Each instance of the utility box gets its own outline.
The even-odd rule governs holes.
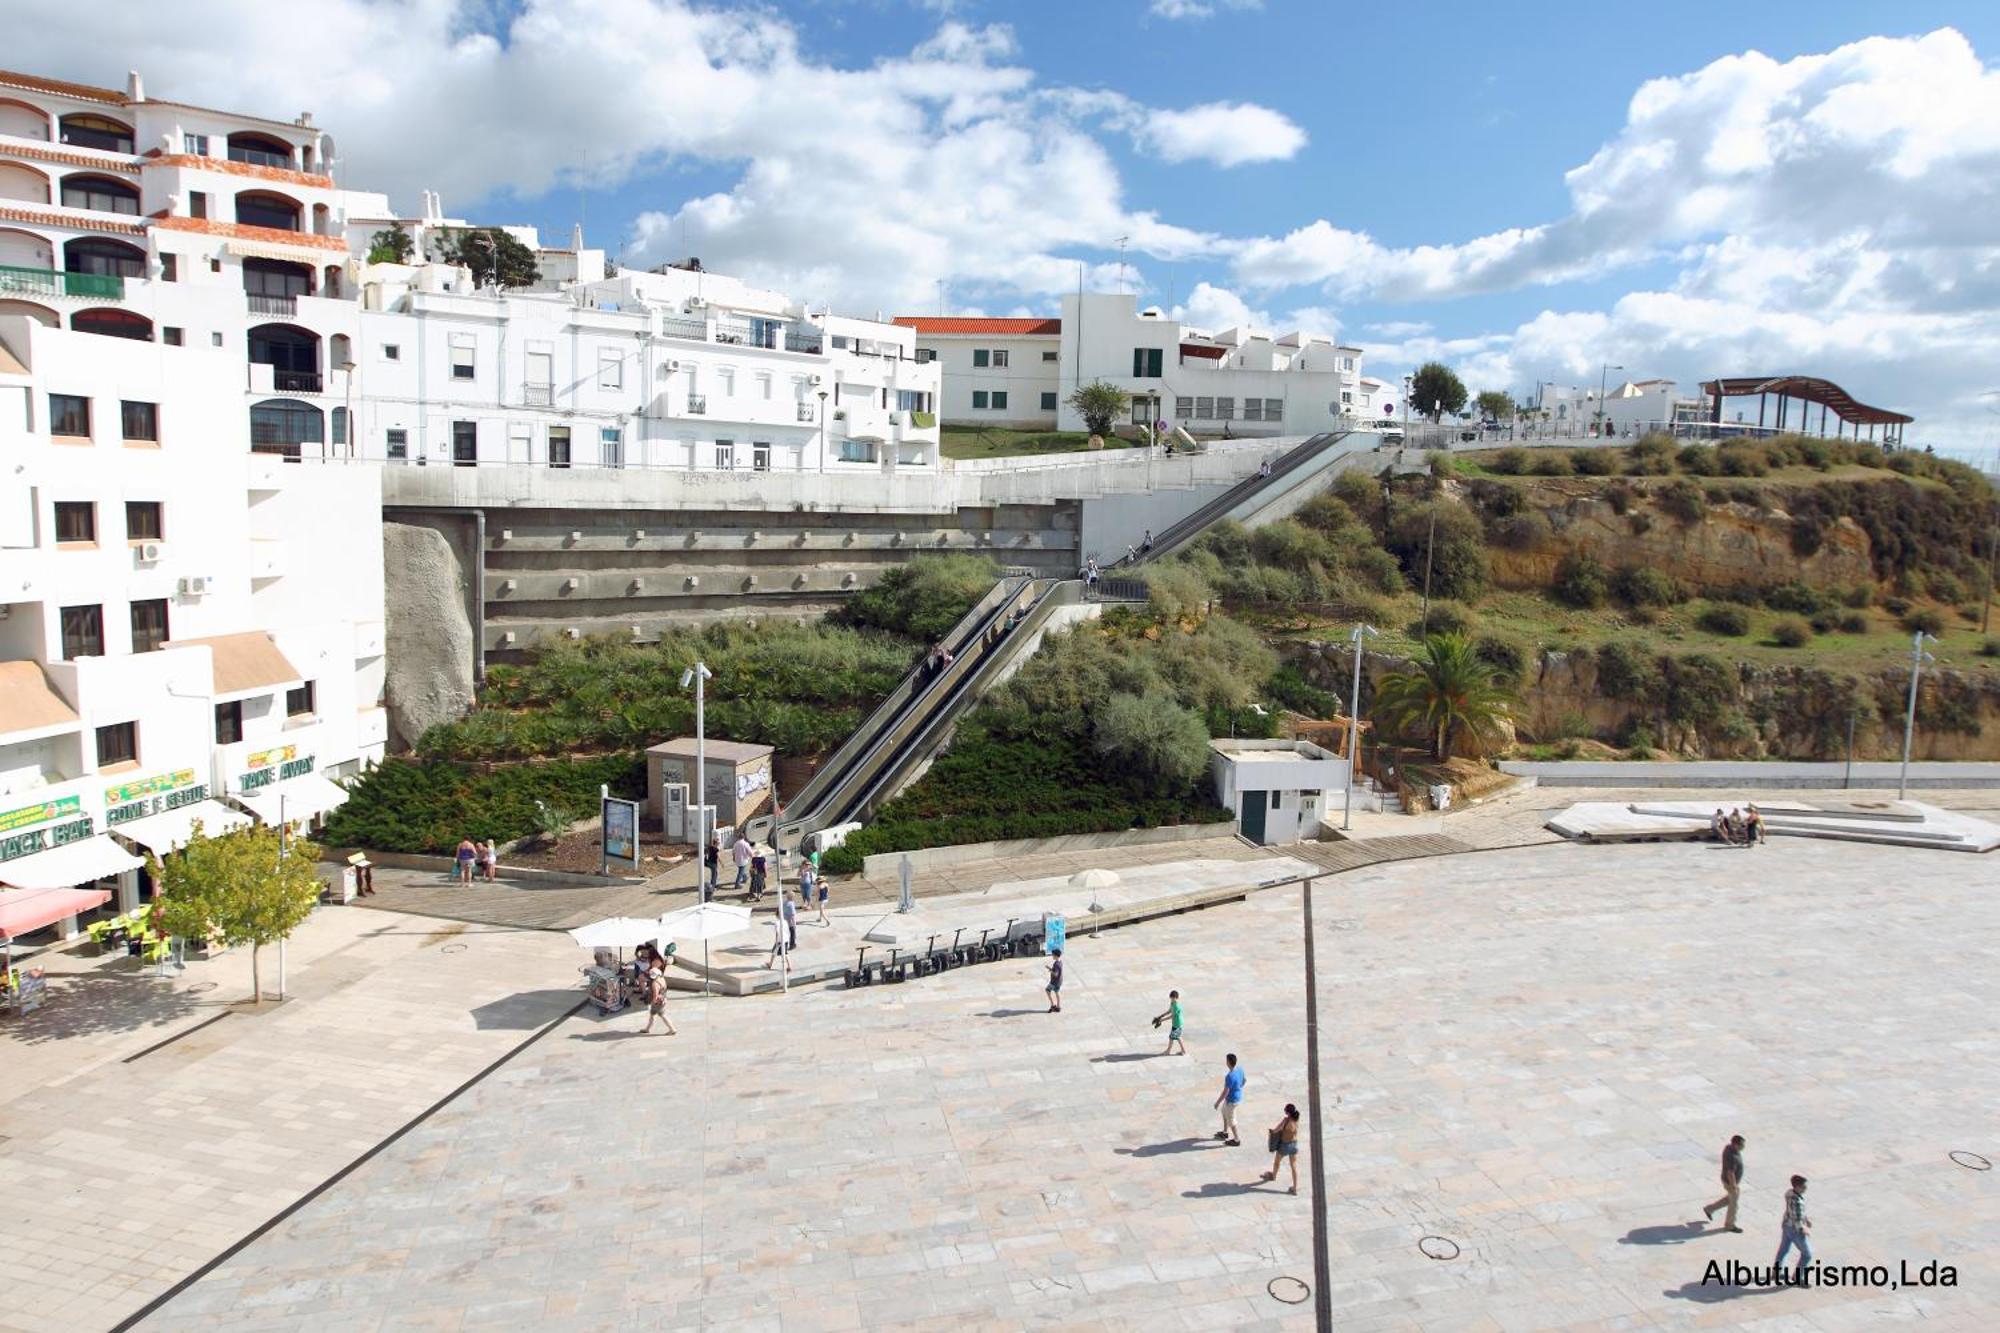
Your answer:
[[[1211,741],[1211,773],[1219,803],[1235,813],[1238,831],[1248,840],[1265,845],[1298,841],[1317,829],[1333,798],[1344,789],[1348,774],[1348,761],[1308,741],[1281,739],[1217,739]]]
[[[739,826],[747,819],[770,806],[772,798],[773,747],[709,739],[705,745],[706,804],[714,807],[715,826]],[[652,746],[646,752],[649,813],[666,827],[665,789],[671,785],[686,785],[691,800],[695,782],[696,740],[688,736]]]

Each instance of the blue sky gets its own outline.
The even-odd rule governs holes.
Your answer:
[[[1115,237],[1129,236],[1131,286],[1197,323],[1301,327],[1361,344],[1378,374],[1438,355],[1478,387],[1525,391],[1536,379],[1594,380],[1601,360],[1691,383],[1712,374],[1820,373],[1921,419],[1912,437],[1983,446],[2000,419],[2000,212],[2000,8],[1918,3],[1685,3],[1647,12],[1600,4],[1419,3],[1369,7],[1298,0],[807,0],[757,6],[648,0],[321,0],[312,59],[301,63],[287,7],[218,0],[125,4],[120,20],[0,0],[19,67],[106,84],[139,67],[156,95],[287,116],[307,106],[340,137],[343,184],[387,190],[407,210],[424,187],[442,189],[448,210],[484,221],[531,222],[558,238],[584,213],[592,241],[645,264],[684,254],[853,313],[918,313],[945,303],[956,313],[1050,312],[1083,263],[1093,288],[1116,285]]]

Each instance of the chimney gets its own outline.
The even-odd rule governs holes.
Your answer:
[[[137,103],[145,101],[142,80],[138,71],[128,71],[127,94],[127,101],[133,103]]]
[[[297,126],[308,128],[312,127],[312,113],[309,111],[299,113],[296,122]]]
[[[578,221],[573,227],[571,242],[572,250],[580,253],[584,247],[584,238],[582,224]]]

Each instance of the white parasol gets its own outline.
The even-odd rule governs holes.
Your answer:
[[[656,940],[662,936],[660,922],[649,918],[612,917],[572,929],[567,932],[579,946],[593,949],[601,947],[623,949]]]
[[[657,921],[650,924],[658,935],[678,940],[701,940],[704,947],[703,974],[704,994],[708,994],[708,941],[747,931],[751,924],[751,910],[745,905],[703,902],[692,906],[665,913]]]

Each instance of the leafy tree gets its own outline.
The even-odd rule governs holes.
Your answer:
[[[1429,566],[1432,594],[1437,597],[1474,602],[1485,592],[1491,575],[1484,527],[1468,507],[1454,499],[1442,498],[1411,504],[1397,504],[1384,546],[1397,559],[1412,590],[1422,590]]]
[[[518,288],[533,285],[541,276],[533,251],[506,232],[494,227],[448,230],[436,241],[438,256],[445,262],[470,268],[476,284],[483,286],[492,281],[502,288]]]
[[[1495,737],[1511,716],[1510,693],[1498,683],[1496,670],[1464,636],[1448,634],[1426,638],[1411,670],[1389,674],[1378,683],[1373,713],[1390,727],[1424,734],[1435,758],[1441,760]]]
[[[930,642],[940,640],[992,586],[1001,574],[996,563],[987,557],[968,554],[923,555],[888,570],[874,586],[850,599],[839,614],[844,623],[858,627],[881,629]]]
[[[1507,421],[1515,415],[1515,407],[1510,395],[1504,391],[1491,390],[1478,393],[1476,404],[1482,418],[1497,421]]]
[[[366,262],[407,264],[413,252],[414,242],[409,232],[399,224],[373,233]]]
[[[1067,403],[1083,418],[1090,435],[1108,436],[1116,419],[1125,414],[1129,407],[1130,397],[1125,391],[1101,379],[1078,387],[1068,396]]]
[[[315,869],[321,853],[317,845],[295,837],[281,849],[280,831],[265,824],[239,829],[212,838],[199,836],[199,824],[187,848],[163,862],[149,856],[149,870],[159,889],[158,921],[164,930],[175,936],[202,938],[217,934],[226,945],[250,944],[253,978],[253,1002],[262,1003],[260,949],[287,938],[312,912],[322,888]]]
[[[1139,695],[1119,695],[1106,700],[1095,714],[1092,743],[1097,752],[1120,766],[1147,788],[1165,791],[1183,787],[1199,776],[1207,765],[1209,732],[1201,717],[1164,691]]]
[[[1466,388],[1455,372],[1441,362],[1431,361],[1421,366],[1413,376],[1409,401],[1420,413],[1430,417],[1434,424],[1446,413],[1458,413],[1465,406],[1468,396]]]

